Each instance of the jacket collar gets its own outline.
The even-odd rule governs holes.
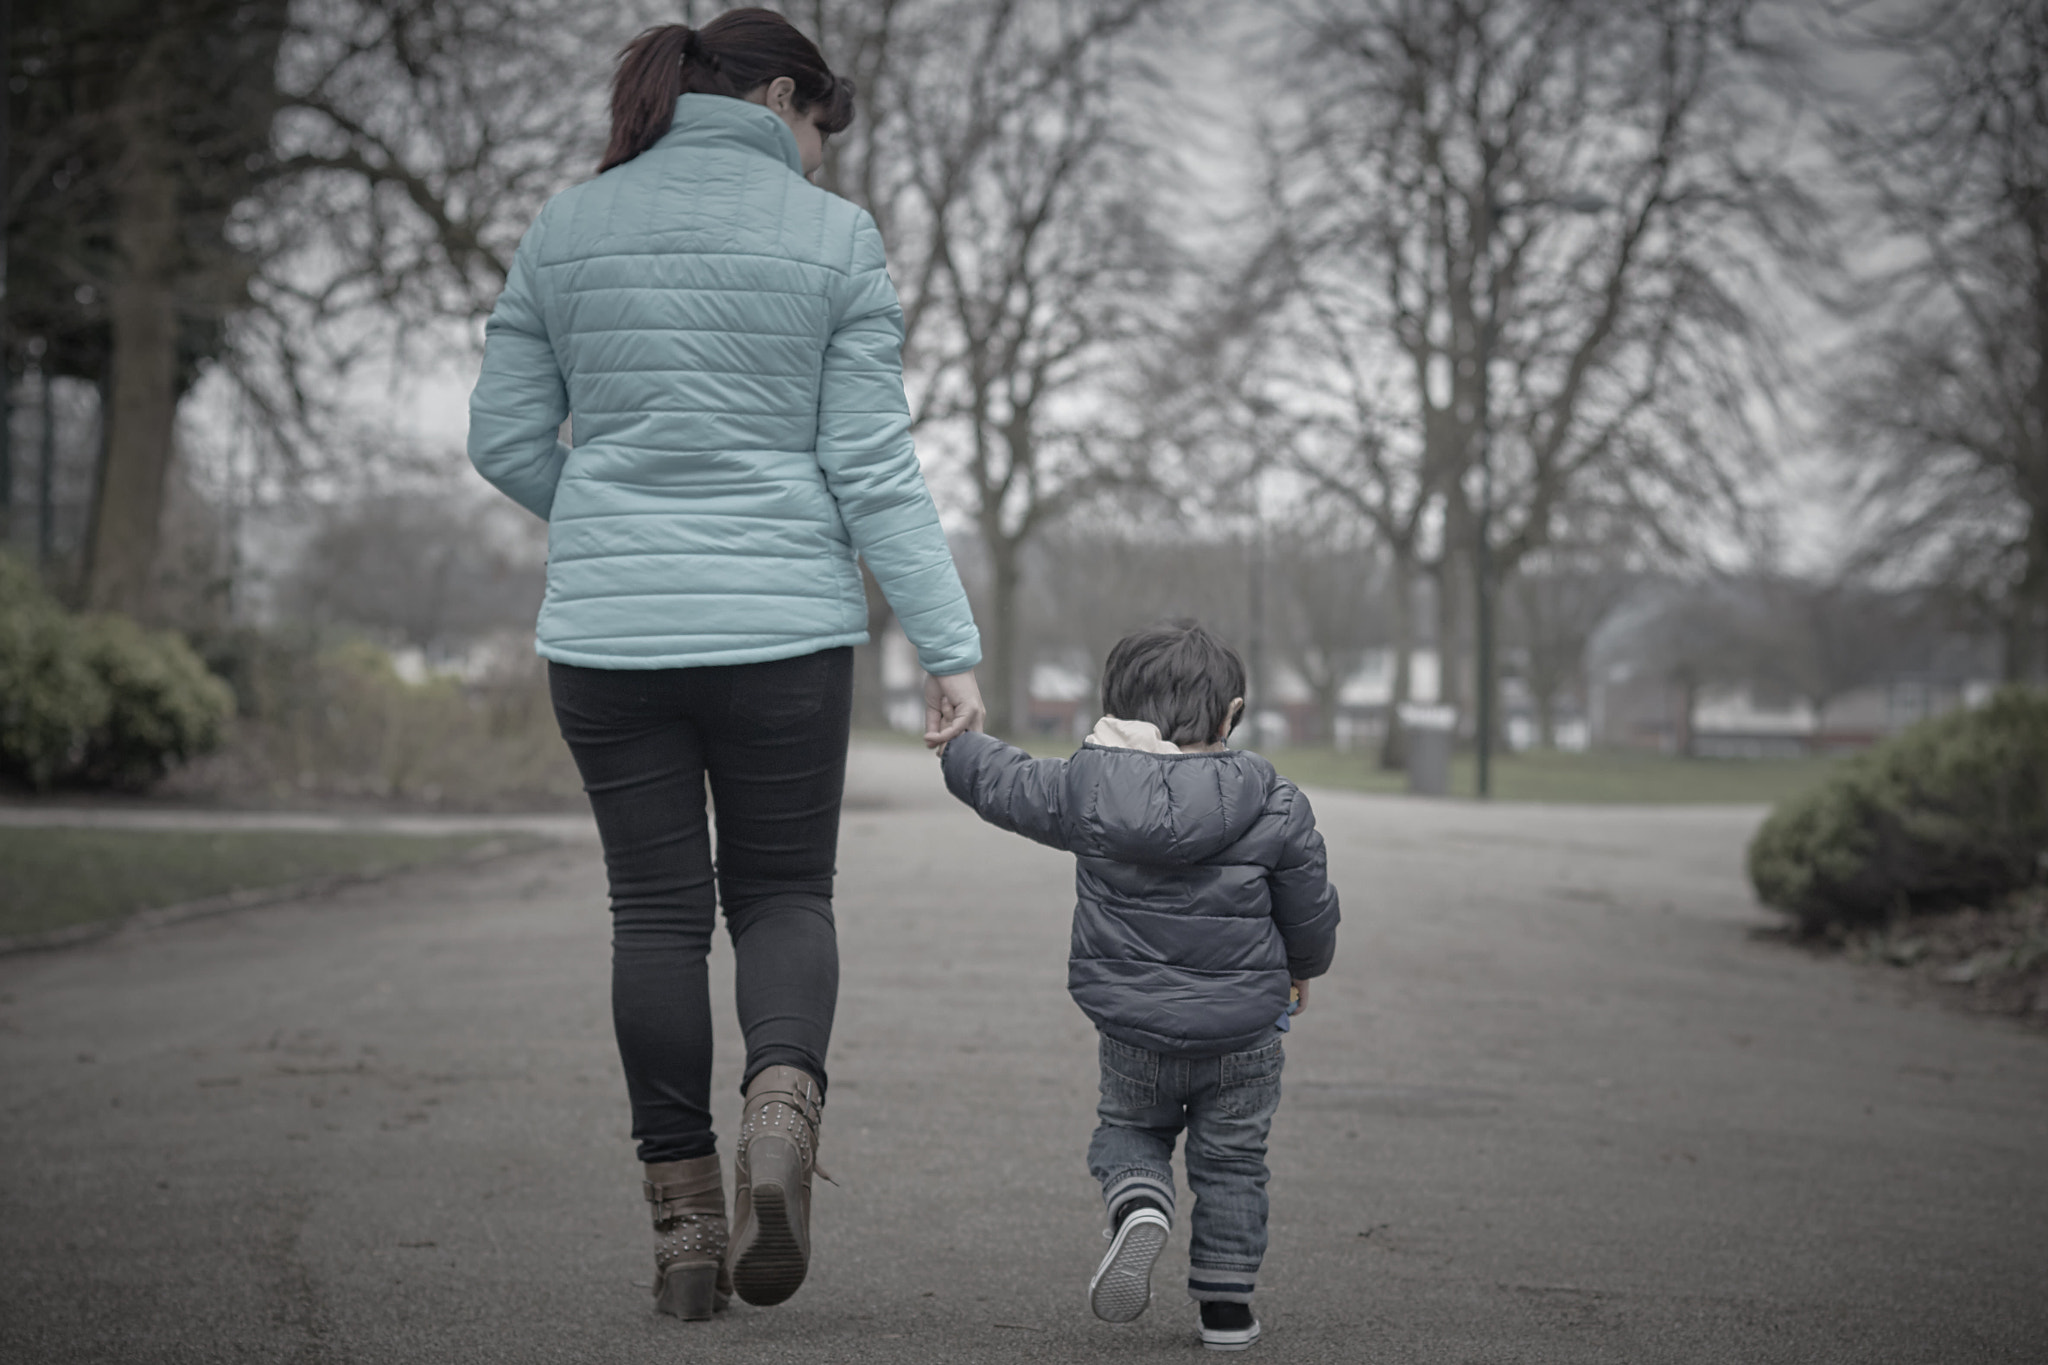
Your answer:
[[[1143,720],[1130,720],[1104,715],[1087,737],[1087,742],[1106,748],[1132,749],[1146,752],[1178,754],[1182,752],[1181,747],[1164,739],[1156,725]]]
[[[716,95],[691,93],[680,96],[670,130],[655,143],[655,149],[690,147],[743,149],[782,160],[795,173],[802,175],[802,164],[794,135],[781,118],[765,107],[745,100]]]

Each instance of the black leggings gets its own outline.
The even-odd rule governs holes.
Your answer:
[[[709,1107],[712,1051],[707,959],[719,901],[735,951],[737,1008],[748,1051],[742,1087],[765,1067],[782,1063],[803,1069],[823,1084],[838,984],[838,956],[832,906],[834,863],[850,723],[852,649],[840,648],[800,657],[753,664],[660,670],[602,669],[550,664],[550,686],[558,722],[582,775],[604,846],[613,917],[613,1014],[641,1161],[662,1162],[708,1155],[717,1149]],[[718,827],[715,868],[705,796],[707,773]]]

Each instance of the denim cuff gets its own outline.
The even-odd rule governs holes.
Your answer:
[[[1197,1302],[1232,1302],[1249,1304],[1256,1288],[1257,1269],[1249,1270],[1191,1265],[1188,1286],[1189,1298]]]
[[[1104,1182],[1104,1195],[1110,1217],[1113,1223],[1124,1205],[1140,1197],[1150,1198],[1159,1204],[1171,1222],[1175,1208],[1175,1192],[1172,1178],[1169,1174],[1142,1169],[1131,1169],[1117,1174]]]

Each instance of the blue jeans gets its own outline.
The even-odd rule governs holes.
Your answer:
[[[1284,1051],[1277,1031],[1270,1042],[1249,1050],[1206,1058],[1186,1058],[1156,1053],[1101,1036],[1099,1123],[1089,1146],[1089,1167],[1102,1186],[1112,1221],[1124,1205],[1139,1196],[1152,1198],[1172,1216],[1176,1197],[1171,1161],[1177,1137],[1185,1130],[1188,1183],[1194,1198],[1191,1227],[1189,1295],[1197,1301],[1250,1302],[1267,1243],[1267,1138],[1280,1098]]]

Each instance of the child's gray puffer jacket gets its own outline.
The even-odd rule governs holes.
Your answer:
[[[1069,759],[1035,759],[983,733],[966,733],[948,743],[941,762],[948,788],[989,822],[1077,856],[1076,905],[1070,954],[1069,993],[1102,1032],[1125,1043],[1162,1053],[1201,1056],[1244,1050],[1269,1038],[1288,1004],[1290,978],[1308,979],[1326,972],[1333,958],[1340,906],[1326,876],[1326,853],[1307,799],[1264,759],[1245,751],[1169,754],[1086,745]]]

